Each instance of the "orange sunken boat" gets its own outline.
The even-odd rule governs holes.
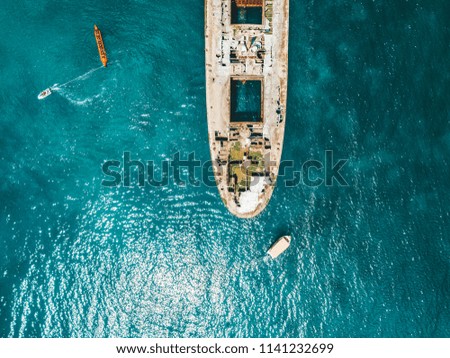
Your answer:
[[[98,25],[94,25],[94,32],[98,48],[100,59],[104,67],[106,67],[108,62],[108,58],[107,57],[106,52],[103,41],[101,32],[97,26]]]

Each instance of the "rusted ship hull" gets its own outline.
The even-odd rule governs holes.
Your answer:
[[[210,148],[216,181],[222,200],[231,213],[241,218],[251,218],[261,213],[270,201],[277,179],[282,152],[285,126],[287,95],[288,61],[289,0],[205,0],[205,18],[207,109]]]

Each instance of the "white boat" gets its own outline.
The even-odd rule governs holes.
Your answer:
[[[52,94],[52,92],[50,88],[47,88],[38,95],[38,99],[40,100],[44,99]]]
[[[275,259],[285,251],[289,248],[291,241],[291,236],[283,236],[274,243],[268,251],[269,256],[270,255],[272,259]]]

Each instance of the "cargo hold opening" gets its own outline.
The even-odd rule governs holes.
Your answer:
[[[231,115],[230,122],[254,122],[252,123],[262,122],[263,114],[262,107],[263,109],[263,82],[262,78],[253,78],[249,79],[245,78],[231,78],[230,108],[230,113]]]
[[[263,10],[264,0],[231,0],[231,24],[244,24],[261,25],[263,22]]]

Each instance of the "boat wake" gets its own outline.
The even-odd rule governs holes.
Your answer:
[[[60,95],[61,95],[67,100],[74,105],[81,106],[87,106],[93,102],[95,100],[101,97],[104,93],[104,89],[103,87],[101,92],[99,93],[90,97],[84,98],[78,98],[68,91],[63,89],[60,90]]]
[[[101,67],[94,68],[81,75],[74,78],[62,84],[57,83],[50,87],[51,93],[57,92],[71,103],[75,105],[81,106],[85,106],[89,104],[94,100],[100,97],[104,92],[105,88],[102,88],[101,92],[98,94],[88,98],[75,98],[77,97],[73,91],[74,87],[70,86],[77,82],[87,80],[93,74],[105,66],[99,66]],[[115,63],[114,61],[109,64]]]
[[[41,92],[38,96],[38,99],[41,100],[46,98],[52,94],[52,93],[60,91],[65,87],[70,84],[75,82],[87,79],[93,73],[97,71],[102,68],[103,68],[103,66],[99,66],[101,67],[94,68],[85,73],[70,80],[62,84],[57,83]]]

